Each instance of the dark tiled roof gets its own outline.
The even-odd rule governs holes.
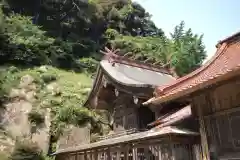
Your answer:
[[[103,79],[103,77],[109,81],[119,90],[124,92],[133,94],[134,96],[147,98],[151,97],[155,87],[159,85],[165,85],[177,79],[171,75],[168,70],[157,66],[135,60],[130,59],[125,57],[114,54],[112,52],[108,52],[100,62],[98,68],[96,77],[91,91],[84,105],[88,105],[89,101],[98,91]]]
[[[127,86],[144,87],[148,87],[162,85],[164,84],[165,85],[175,80],[175,78],[168,74],[147,69],[120,63],[116,63],[113,65],[107,60],[102,60],[100,63],[101,67],[108,73],[108,75],[119,83],[120,83]]]

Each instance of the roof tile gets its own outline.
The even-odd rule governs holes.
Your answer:
[[[160,86],[156,88],[155,92],[157,97],[166,97],[183,91],[197,86],[202,84],[208,81],[232,71],[239,68],[240,66],[240,42],[229,43],[231,44],[224,43],[218,48],[217,52],[213,58],[204,65],[198,69],[191,73],[183,77],[178,79],[172,83],[167,86]]]

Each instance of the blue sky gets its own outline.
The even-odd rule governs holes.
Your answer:
[[[216,50],[215,46],[218,41],[239,31],[240,31],[240,0],[133,0],[139,3],[152,15],[152,19],[159,28],[162,28],[167,35],[172,32],[175,26],[179,24],[181,20],[185,21],[186,28],[192,28],[193,32],[199,34],[204,34],[204,45],[205,43],[207,53],[209,58],[214,54]]]

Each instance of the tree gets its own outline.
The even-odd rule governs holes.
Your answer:
[[[203,35],[199,36],[195,34],[193,34],[191,29],[185,30],[184,26],[184,22],[182,22],[176,26],[174,31],[171,35],[171,39],[164,36],[158,37],[138,37],[124,36],[114,33],[115,39],[110,40],[110,44],[116,48],[120,48],[123,53],[132,52],[131,58],[151,63],[167,69],[175,76],[182,76],[192,71],[201,66],[202,63],[206,56],[205,47],[202,41]],[[109,32],[106,33],[109,35]],[[113,31],[110,32],[113,33]]]
[[[199,35],[193,34],[191,29],[185,30],[184,29],[184,23],[183,21],[179,24],[181,25],[176,26],[173,34],[171,34],[173,47],[172,48],[171,64],[170,64],[178,74],[178,75],[182,76],[192,71],[201,66],[201,65],[203,61],[206,57],[205,46],[204,46],[202,41],[203,35],[197,36]]]

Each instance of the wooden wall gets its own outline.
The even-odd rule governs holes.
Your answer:
[[[120,94],[116,99],[114,103],[113,104],[114,120],[114,132],[118,132],[135,128],[137,129],[138,128],[137,113],[138,106],[135,104],[134,104],[132,96],[131,96],[127,94]]]
[[[208,148],[211,156],[218,158],[227,154],[240,151],[240,126],[239,128],[240,120],[240,78],[236,78],[231,80],[214,87],[210,89],[206,90],[200,94],[194,96],[193,101],[193,105],[194,113],[199,115],[200,110],[197,110],[198,107],[201,111],[207,139],[208,143]]]
[[[213,87],[215,88],[210,88],[196,94],[195,95],[193,99],[193,104],[195,105],[194,109],[198,108],[195,106],[200,106],[202,110],[203,115],[206,116],[219,113],[230,109],[240,107],[240,77],[225,82],[220,85]]]
[[[137,113],[137,109],[135,105],[122,104],[114,107],[115,111],[114,120],[114,131],[116,132],[120,131],[127,130],[135,128],[137,129],[138,128]]]

